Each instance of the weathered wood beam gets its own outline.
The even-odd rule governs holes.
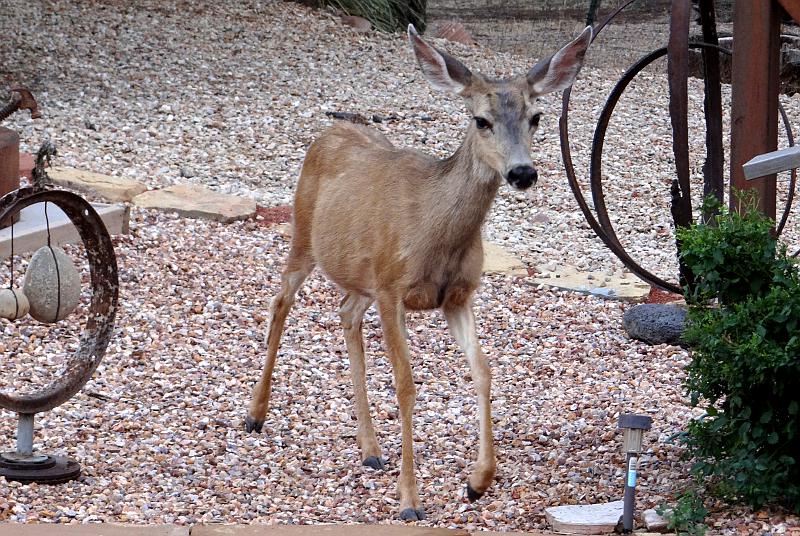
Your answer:
[[[794,146],[783,149],[759,155],[754,157],[743,165],[744,176],[747,180],[751,180],[800,167],[800,146]]]
[[[776,211],[775,175],[771,175],[748,182],[744,177],[743,164],[754,156],[776,150],[777,145],[780,33],[780,26],[778,5],[772,0],[749,0],[734,3],[734,46],[732,62],[731,164],[731,191],[751,189],[756,190],[759,209],[770,218],[775,219]],[[739,206],[734,195],[730,195],[730,209],[737,210]]]

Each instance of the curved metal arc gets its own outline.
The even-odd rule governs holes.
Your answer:
[[[602,154],[606,132],[615,108],[624,92],[635,77],[654,61],[666,55],[668,51],[667,47],[662,47],[643,57],[627,70],[614,87],[608,97],[598,120],[598,124],[594,134],[590,164],[590,183],[593,200],[599,221],[604,230],[613,241],[619,242],[607,212],[602,185]],[[692,43],[689,48],[701,48],[714,49],[730,55],[731,51],[716,45],[701,43]]]
[[[575,172],[569,146],[568,117],[569,103],[571,88],[564,90],[562,108],[562,114],[559,122],[560,128],[561,151],[569,184],[581,210],[587,222],[596,234],[603,242],[620,260],[625,266],[642,279],[663,289],[677,293],[682,293],[680,287],[668,282],[649,272],[637,264],[618,243],[610,239],[593,215],[581,191]]]
[[[780,236],[784,228],[790,214],[793,202],[796,184],[797,174],[797,169],[791,169],[789,189],[783,215],[779,224],[776,230],[776,235]],[[794,146],[795,144],[793,133],[789,119],[785,109],[779,101],[778,105],[780,114],[785,127],[789,146]]]
[[[27,206],[47,201],[56,205],[67,215],[78,231],[85,248],[88,259],[93,292],[85,326],[81,335],[79,347],[70,360],[65,374],[37,393],[15,396],[0,392],[0,407],[19,413],[37,413],[50,410],[66,401],[80,390],[100,363],[112,334],[118,301],[118,274],[116,260],[111,239],[100,217],[91,205],[79,196],[70,192],[35,187],[19,189],[0,198],[0,222],[7,220]]]
[[[641,59],[626,71],[614,87],[608,97],[601,113],[594,133],[590,161],[590,186],[594,205],[600,225],[609,238],[622,248],[609,217],[602,187],[602,153],[607,129],[614,110],[624,91],[632,80],[653,61],[667,54],[667,48],[663,47],[649,54]]]

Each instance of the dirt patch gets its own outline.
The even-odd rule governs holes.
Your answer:
[[[650,303],[661,304],[674,302],[684,300],[682,295],[663,290],[652,286],[651,289],[647,299],[646,299],[645,303]]]
[[[292,207],[288,205],[284,205],[280,206],[270,207],[257,206],[256,213],[256,222],[260,225],[267,226],[277,224],[290,222],[292,215]]]

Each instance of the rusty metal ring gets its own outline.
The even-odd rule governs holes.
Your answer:
[[[681,287],[664,280],[645,269],[629,256],[619,241],[609,217],[602,190],[601,171],[602,151],[606,129],[614,109],[622,94],[632,80],[645,68],[657,59],[667,54],[668,48],[664,47],[648,54],[626,71],[614,87],[605,104],[594,134],[590,167],[590,184],[594,205],[597,215],[597,220],[589,208],[576,177],[569,147],[568,122],[568,113],[571,87],[564,91],[560,127],[562,155],[571,189],[589,225],[609,249],[622,261],[624,265],[639,277],[649,283],[676,293],[682,293]],[[778,229],[778,235],[782,231],[791,209],[796,181],[796,170],[792,170],[788,197],[783,217]],[[779,103],[779,107],[790,144],[794,145],[792,130],[783,106]],[[730,50],[707,43],[691,43],[689,48],[710,48],[729,55]]]
[[[117,307],[119,286],[116,258],[110,236],[101,218],[89,203],[74,193],[42,187],[20,188],[0,198],[0,227],[5,222],[10,223],[12,216],[28,206],[49,201],[64,211],[78,231],[84,245],[89,264],[92,294],[87,320],[80,338],[80,344],[68,363],[66,373],[37,393],[15,396],[0,391],[0,407],[19,413],[32,414],[51,410],[75,395],[89,379],[101,361],[112,334]]]

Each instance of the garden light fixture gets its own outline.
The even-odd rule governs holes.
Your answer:
[[[639,456],[642,451],[643,432],[650,429],[652,420],[649,416],[624,413],[619,416],[618,427],[624,429],[623,450],[626,454],[626,476],[623,503],[623,533],[631,533],[633,529],[634,507],[634,500]]]

